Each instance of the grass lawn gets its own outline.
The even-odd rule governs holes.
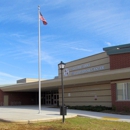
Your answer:
[[[124,122],[108,121],[95,119],[89,118],[80,117],[77,117],[73,118],[65,119],[65,123],[63,124],[61,120],[57,121],[47,122],[40,123],[26,124],[20,124],[10,123],[0,122],[0,130],[130,130],[130,123]]]

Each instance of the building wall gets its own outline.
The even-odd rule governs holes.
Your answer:
[[[94,55],[84,58],[80,59],[70,62],[66,63],[64,71],[64,78],[77,76],[90,74],[91,73],[97,73],[102,71],[106,71],[110,70],[110,65],[109,56],[104,52],[102,53],[101,53]],[[59,75],[59,79],[61,76],[60,77],[60,72],[58,69]]]
[[[17,83],[25,83],[34,82],[38,81],[38,79],[26,78],[18,80],[17,79]]]
[[[111,70],[125,68],[130,67],[130,53],[126,53],[124,54],[120,54],[110,55],[110,68]],[[117,101],[116,98],[116,83],[112,83],[111,86],[112,100],[112,106],[118,111],[127,111],[125,110],[130,109],[130,101]],[[124,80],[126,79],[121,79]]]
[[[64,91],[64,95],[65,105],[74,106],[78,105],[79,106],[87,105],[85,106],[92,105],[94,106],[99,105],[112,107],[111,98],[111,88],[109,84],[102,84],[100,85],[83,86],[81,85],[77,87],[75,86],[66,87],[65,85]],[[102,71],[106,71],[110,70],[110,65],[109,56],[105,53],[107,52],[102,52],[104,53],[101,53],[84,58],[70,62],[67,63],[64,70],[70,72],[66,76],[64,72],[64,78],[77,76],[86,75],[92,73],[98,73]],[[59,89],[59,103],[61,106],[61,101],[62,97],[61,93],[61,89]],[[59,72],[59,78],[60,76],[60,70]]]
[[[1,89],[0,91],[0,106],[4,105],[3,104],[3,93]]]
[[[118,69],[123,68],[130,67],[130,53],[126,53],[124,54],[120,54],[110,55],[110,69],[113,70],[114,69]]]
[[[86,105],[86,106],[90,105],[94,106],[99,105],[111,107],[112,106],[111,99],[111,88],[110,84],[103,84],[99,85],[86,86],[82,86],[74,87],[76,86],[70,87],[68,87],[64,89],[64,101],[65,105],[74,106],[81,106]],[[59,92],[59,103],[61,106],[62,100],[61,102],[62,96],[62,90],[60,87]]]
[[[36,99],[37,95],[37,93],[33,92],[4,92],[4,94],[1,90],[0,92],[0,100],[2,103],[3,106],[4,104],[4,96],[8,96],[8,104],[9,106],[12,105],[10,106],[15,105],[33,105],[37,104],[37,99],[36,101],[37,97]]]
[[[130,101],[117,101],[116,98],[116,83],[112,83],[114,84],[111,84],[111,88],[112,98],[112,105],[115,110],[120,111],[130,111]]]

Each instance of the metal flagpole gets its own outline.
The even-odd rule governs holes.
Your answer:
[[[38,6],[38,71],[39,85],[39,115],[41,112],[41,51],[40,38],[40,17],[39,19],[40,12],[40,6]]]

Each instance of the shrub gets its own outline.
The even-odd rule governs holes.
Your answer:
[[[98,106],[94,106],[88,105],[90,106],[66,106],[70,109],[82,110],[93,111],[100,112],[106,110],[112,110],[112,108],[111,107],[101,106],[102,105]]]

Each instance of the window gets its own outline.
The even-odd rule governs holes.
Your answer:
[[[130,100],[130,83],[117,83],[117,100]]]

